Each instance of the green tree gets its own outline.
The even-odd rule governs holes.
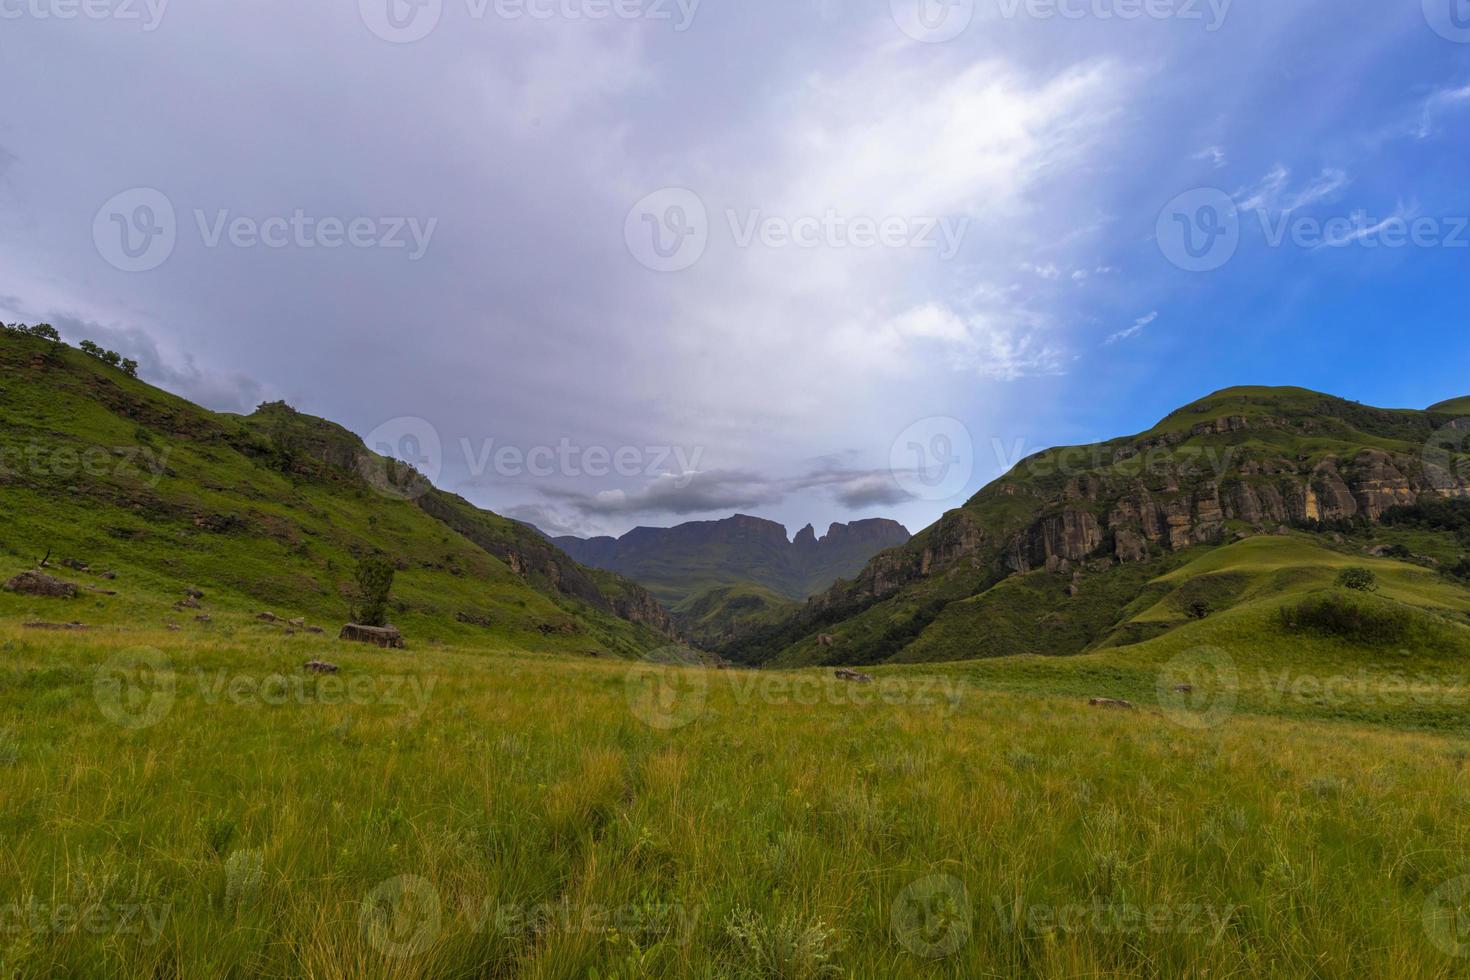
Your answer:
[[[136,360],[124,358],[121,363],[121,368],[124,373],[130,377],[136,378],[138,371],[138,363]]]
[[[1346,569],[1338,576],[1337,583],[1340,587],[1359,592],[1374,592],[1378,589],[1376,574],[1370,569],[1355,567]]]
[[[392,562],[379,554],[362,558],[358,563],[355,574],[358,590],[358,603],[352,612],[353,619],[360,625],[378,627],[387,625],[387,607],[391,588],[396,571]]]

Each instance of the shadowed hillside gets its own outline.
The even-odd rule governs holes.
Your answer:
[[[50,554],[54,571],[82,585],[84,598],[69,615],[89,622],[144,618],[194,623],[194,610],[173,608],[188,587],[203,590],[211,610],[266,611],[330,626],[345,621],[354,593],[354,568],[363,556],[382,553],[397,567],[389,617],[414,641],[492,639],[535,649],[635,654],[668,642],[671,618],[644,589],[613,574],[581,567],[534,531],[434,488],[408,467],[370,453],[359,438],[340,426],[272,403],[245,417],[214,413],[156,389],[83,352],[0,330],[0,415],[0,510],[25,517],[0,527],[0,562],[6,579]],[[5,594],[0,602],[55,617],[44,603]],[[57,565],[64,560],[89,571]]]

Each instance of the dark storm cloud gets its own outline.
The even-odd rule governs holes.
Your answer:
[[[702,472],[680,477],[665,475],[634,491],[615,490],[594,494],[567,488],[541,488],[542,495],[549,501],[569,506],[584,517],[652,515],[674,518],[749,510],[777,505],[794,495],[815,489],[852,511],[883,505],[896,505],[912,500],[896,483],[890,471],[842,468],[828,465],[796,478],[784,478],[748,470]],[[545,520],[559,520],[553,516],[544,516]]]

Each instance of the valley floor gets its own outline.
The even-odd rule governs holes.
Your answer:
[[[1470,972],[1470,742],[1460,661],[1418,652],[1354,661],[1329,647],[1262,648],[1228,618],[1177,638],[1077,658],[880,668],[872,685],[837,682],[830,672],[703,671],[464,647],[385,652],[228,621],[152,633],[115,625],[76,634],[0,626],[0,976],[713,978],[924,977],[1454,977]],[[318,657],[341,666],[340,675],[307,676],[301,665]],[[1128,699],[1133,709],[1090,707],[1090,697]]]

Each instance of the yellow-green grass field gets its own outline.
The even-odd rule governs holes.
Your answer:
[[[829,672],[711,671],[448,645],[389,653],[227,618],[170,632],[111,624],[69,634],[0,625],[0,977],[533,977],[537,978],[1452,977],[1469,974],[1470,706],[1459,625],[1428,628],[1435,649],[1347,650],[1335,640],[1283,632],[1268,609],[1247,605],[1143,644],[1068,659],[1027,658],[875,669],[876,684],[838,683]],[[317,657],[342,667],[335,677],[309,678],[301,666]],[[1089,697],[1128,698],[1135,709],[1090,707]]]

